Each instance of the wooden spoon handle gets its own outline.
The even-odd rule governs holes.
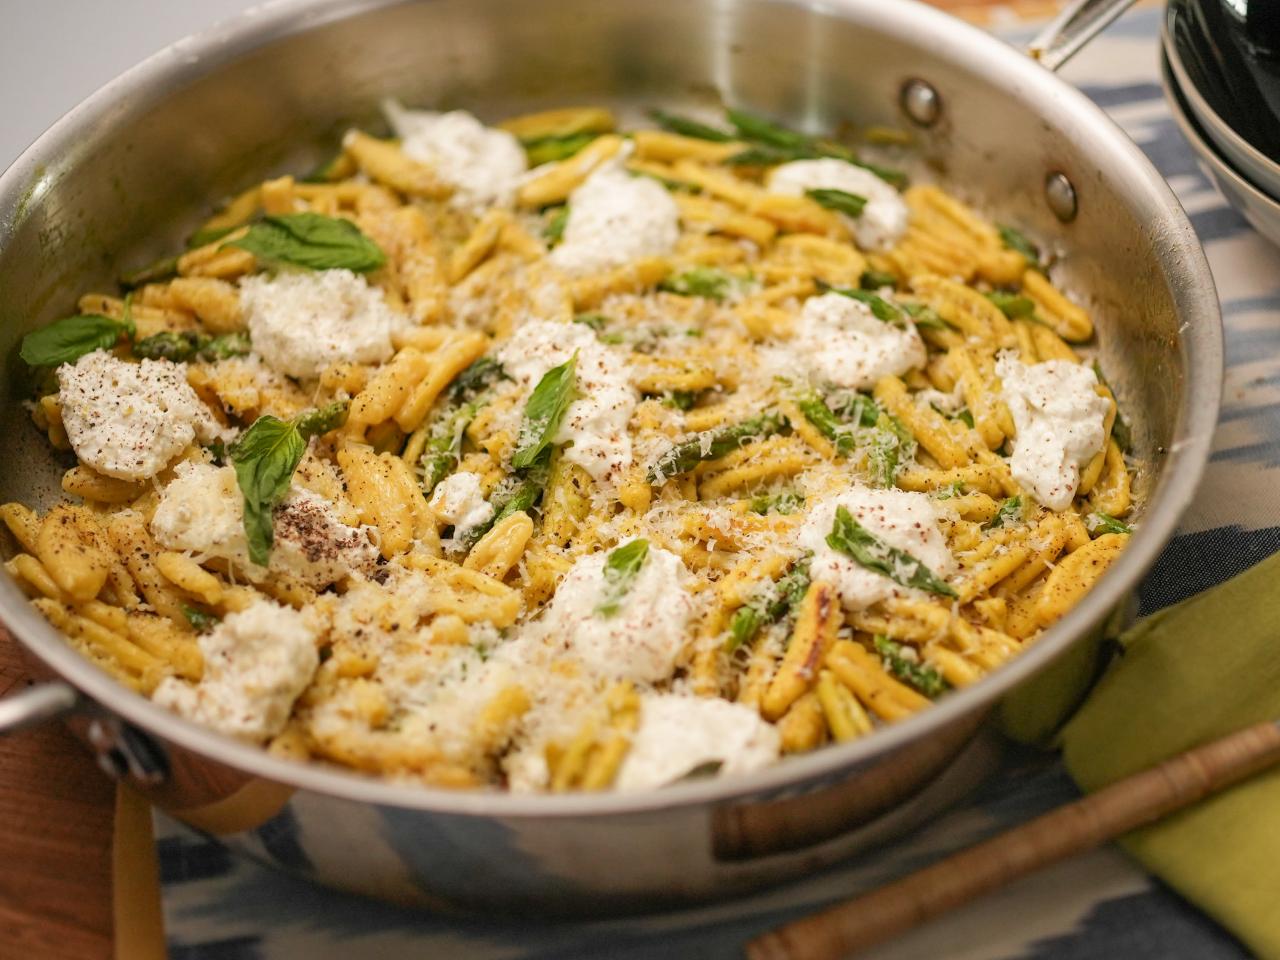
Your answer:
[[[883,941],[1009,883],[1040,868],[1089,849],[1171,813],[1250,776],[1280,761],[1280,727],[1267,721],[1190,750],[967,849],[865,895],[766,933],[746,945],[749,960],[835,960]]]

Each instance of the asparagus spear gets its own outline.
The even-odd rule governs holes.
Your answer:
[[[754,638],[762,627],[794,612],[809,586],[809,559],[806,555],[781,578],[759,593],[736,611],[731,621],[729,637],[725,641],[725,652],[731,652]]]
[[[873,642],[876,650],[880,655],[888,672],[917,689],[923,694],[931,699],[935,699],[951,687],[937,670],[906,655],[903,645],[883,635],[876,635]]]
[[[183,362],[197,359],[211,361],[246,355],[251,351],[251,345],[248,333],[240,331],[214,336],[210,336],[192,331],[162,332],[136,341],[133,346],[133,355],[145,359],[166,359],[176,362]]]
[[[767,413],[733,425],[697,434],[690,439],[673,445],[653,463],[648,472],[649,483],[662,483],[671,478],[688,472],[702,462],[718,459],[739,448],[752,440],[769,436],[783,431],[788,425],[785,417],[774,413]]]

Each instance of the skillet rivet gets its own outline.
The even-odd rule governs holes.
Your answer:
[[[903,84],[900,94],[900,103],[903,110],[912,121],[921,127],[929,127],[937,122],[942,112],[942,100],[935,88],[926,81],[919,79],[910,79]]]
[[[1045,196],[1049,207],[1054,214],[1061,222],[1066,223],[1073,221],[1078,214],[1078,201],[1076,192],[1073,185],[1066,175],[1060,172],[1052,172],[1047,175],[1045,181]]]

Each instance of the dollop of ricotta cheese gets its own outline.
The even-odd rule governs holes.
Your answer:
[[[388,121],[401,141],[402,150],[408,156],[431,167],[438,177],[454,189],[450,205],[476,213],[492,205],[512,206],[520,178],[527,170],[526,153],[517,138],[506,131],[488,127],[467,111],[440,112],[408,110],[395,101],[386,101],[383,106]]]
[[[704,765],[717,764],[717,774],[747,773],[769,766],[779,757],[780,736],[776,728],[764,721],[753,708],[716,698],[694,697],[665,694],[646,694],[641,699],[640,722],[629,751],[620,768],[615,785],[618,790],[643,790],[667,785]]]
[[[438,518],[454,527],[454,540],[465,539],[468,531],[489,521],[494,515],[494,507],[484,497],[480,475],[473,472],[459,471],[447,477],[437,485],[431,496],[430,505]]]
[[[843,505],[861,526],[886,545],[907,553],[943,579],[955,570],[955,561],[938,526],[939,514],[933,501],[925,494],[894,489],[875,489],[856,485],[843,492],[814,503],[797,536],[798,546],[812,553],[810,576],[813,581],[822,581],[834,585],[847,609],[859,610],[891,597],[918,593],[915,589],[902,586],[889,577],[864,567],[850,556],[831,547],[826,540],[833,527],[837,508]]]
[[[868,200],[860,216],[854,219],[840,213],[841,218],[856,238],[858,246],[865,250],[883,251],[893,246],[905,233],[909,220],[909,210],[898,191],[891,185],[868,170],[835,158],[792,161],[778,166],[769,177],[767,188],[772,193],[801,197],[809,189],[833,189],[863,197]]]
[[[633,461],[632,443],[627,428],[638,401],[638,394],[628,379],[625,362],[612,350],[598,340],[594,331],[585,324],[538,321],[523,324],[499,350],[497,357],[523,399],[516,409],[523,412],[524,402],[547,371],[568,361],[575,354],[576,397],[569,405],[553,442],[560,444],[572,443],[562,453],[565,460],[580,466],[597,481],[607,485],[616,483]]]
[[[998,358],[996,371],[1002,382],[1002,398],[1010,411],[1016,430],[1010,467],[1013,478],[1047,508],[1057,511],[1069,508],[1079,486],[1081,470],[1104,446],[1108,400],[1097,393],[1098,380],[1094,371],[1087,366],[1064,360],[1051,360],[1028,366],[1008,351]]]
[[[926,363],[926,349],[913,324],[898,327],[876,318],[869,305],[837,293],[827,293],[805,300],[795,333],[784,351],[771,351],[781,372],[794,374],[796,365],[805,368],[808,375],[819,381],[852,389],[870,389],[881,377],[901,375]]]
[[[138,363],[127,362],[99,349],[57,369],[62,417],[70,444],[81,462],[102,474],[125,480],[151,479],[195,440],[206,442],[234,439],[234,431],[222,427],[188,384],[185,364],[145,359]]]
[[[650,546],[646,559],[614,614],[607,616],[597,610],[606,595],[605,566],[609,552],[604,551],[580,557],[562,579],[543,615],[527,627],[531,637],[565,645],[567,652],[578,660],[589,674],[603,678],[651,683],[669,678],[686,641],[688,625],[694,611],[694,602],[686,586],[690,576],[679,556],[657,546]]]
[[[162,681],[153,692],[153,701],[187,718],[243,740],[260,742],[281,732],[287,721],[294,702],[311,680],[319,664],[314,632],[305,615],[264,598],[239,612],[232,613],[197,641],[204,658],[204,673],[197,685],[170,677]]]
[[[651,178],[630,175],[622,165],[624,157],[620,155],[603,164],[572,192],[568,200],[568,217],[561,242],[550,254],[550,262],[568,273],[580,274],[621,266],[642,257],[666,255],[673,250],[679,237],[679,210],[668,191]]]
[[[316,378],[325,367],[334,362],[382,363],[393,355],[392,334],[407,321],[387,304],[381,291],[369,285],[363,277],[343,268],[319,271],[304,271],[246,277],[240,283],[240,299],[255,351],[273,368],[292,377],[304,379]]]
[[[192,552],[203,558],[224,558],[251,579],[260,580],[272,573],[288,573],[319,589],[352,572],[371,570],[378,556],[366,528],[344,525],[326,499],[295,484],[273,515],[274,539],[266,569],[251,562],[243,517],[243,499],[232,466],[217,467],[209,464],[185,463],[177,466],[175,479],[164,488],[149,528],[159,544],[167,549]]]

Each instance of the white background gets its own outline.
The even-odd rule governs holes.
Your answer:
[[[0,0],[0,169],[6,168],[52,123],[103,84],[171,42],[238,13],[253,4],[248,0]]]

